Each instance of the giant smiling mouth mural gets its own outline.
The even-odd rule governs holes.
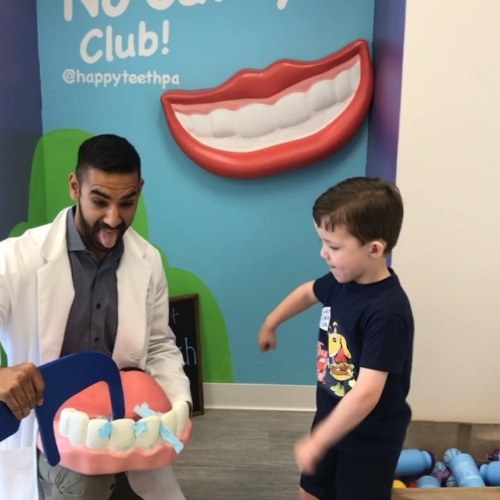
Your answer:
[[[241,70],[219,86],[209,89],[189,91],[185,90],[168,91],[162,94],[161,102],[170,132],[181,149],[195,162],[212,173],[223,176],[244,179],[270,176],[308,165],[323,159],[343,146],[357,131],[368,111],[373,91],[373,74],[368,46],[365,40],[356,40],[335,53],[314,61],[279,60],[261,71],[246,69]]]

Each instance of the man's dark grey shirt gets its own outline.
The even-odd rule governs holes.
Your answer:
[[[68,318],[63,344],[61,351],[61,356],[84,350],[95,350],[111,356],[115,342],[118,322],[118,300],[116,272],[124,249],[122,240],[114,247],[100,264],[93,254],[87,250],[75,226],[74,217],[75,208],[68,211],[67,224],[67,246],[70,262],[75,292],[73,303]]]

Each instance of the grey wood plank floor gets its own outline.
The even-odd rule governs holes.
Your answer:
[[[187,500],[292,500],[298,498],[299,473],[294,460],[292,444],[309,430],[313,415],[312,412],[271,411],[257,410],[209,410],[205,414],[193,417],[193,429],[189,443],[174,464],[175,473]]]

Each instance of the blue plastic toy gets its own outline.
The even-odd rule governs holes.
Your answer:
[[[119,370],[113,359],[104,354],[93,351],[85,351],[68,355],[40,366],[39,369],[44,379],[46,385],[43,404],[34,408],[39,427],[42,444],[48,463],[53,466],[59,463],[60,457],[55,438],[53,424],[54,418],[61,405],[72,396],[95,383],[102,381],[107,382],[114,419],[124,418],[125,408],[123,390]],[[19,429],[20,423],[5,403],[0,402],[0,442],[13,434]]]

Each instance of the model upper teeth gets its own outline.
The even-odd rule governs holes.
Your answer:
[[[189,419],[189,408],[187,403],[183,401],[175,402],[170,411],[161,415],[150,415],[136,421],[128,418],[113,420],[101,417],[90,419],[86,413],[72,408],[66,408],[61,411],[59,422],[59,434],[67,438],[73,446],[86,446],[92,449],[99,450],[109,449],[118,452],[126,452],[135,447],[144,448],[152,448],[158,444],[166,442],[161,432],[162,426],[167,428],[174,436],[181,436]]]
[[[220,103],[219,107],[203,112],[197,112],[195,107],[189,111],[189,105],[175,105],[176,116],[184,128],[201,143],[217,149],[236,152],[249,152],[309,136],[324,128],[335,120],[348,106],[359,87],[361,75],[361,62],[358,55],[342,71],[334,73],[330,71],[311,79],[310,86],[304,91],[305,81],[295,90],[289,89],[272,102],[251,102],[235,108],[235,103]]]

